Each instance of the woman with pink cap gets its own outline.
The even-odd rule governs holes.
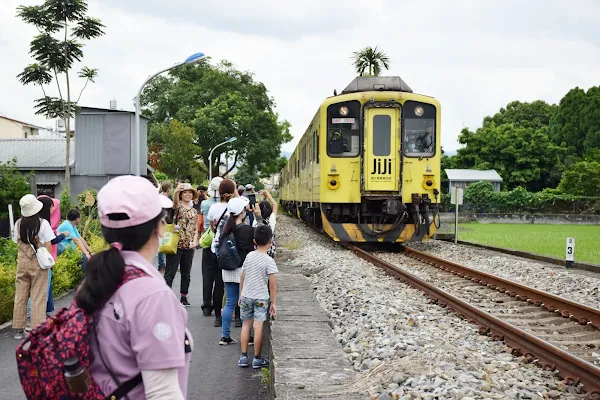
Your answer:
[[[119,386],[119,382],[126,382],[141,373],[143,382],[126,395],[130,399],[185,399],[187,395],[187,386],[192,346],[191,335],[187,328],[187,313],[152,263],[165,230],[165,210],[174,206],[171,200],[159,194],[148,180],[133,176],[120,176],[109,181],[98,193],[98,211],[104,239],[110,244],[110,248],[93,256],[89,261],[84,281],[75,297],[76,305],[94,318],[95,327],[90,344],[94,356],[90,371],[94,380],[105,394],[110,394]],[[121,285],[126,269],[133,269],[140,276]]]

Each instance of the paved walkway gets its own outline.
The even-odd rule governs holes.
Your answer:
[[[218,343],[221,336],[221,328],[213,328],[214,318],[203,317],[201,308],[202,294],[201,251],[197,251],[194,259],[189,300],[192,305],[188,310],[188,327],[193,336],[195,345],[190,373],[188,391],[188,399],[192,400],[201,399],[226,399],[243,398],[247,400],[268,399],[267,386],[261,383],[260,373],[250,368],[243,369],[237,366],[239,355],[239,345],[219,346]],[[20,386],[15,360],[15,350],[18,342],[12,338],[13,332],[11,328],[0,331],[0,400],[18,400],[25,399]],[[57,302],[57,308],[66,306],[72,301],[72,296],[67,296]],[[239,341],[240,329],[233,327],[232,332],[232,337]],[[179,293],[179,273],[174,283],[174,292]],[[270,349],[269,343],[265,343],[262,354],[269,354]],[[266,339],[270,336],[267,326]]]

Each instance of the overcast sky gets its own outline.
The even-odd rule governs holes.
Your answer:
[[[80,105],[108,107],[111,99],[117,100],[119,108],[132,110],[134,97],[139,86],[148,75],[201,50],[213,58],[213,62],[226,58],[240,69],[254,72],[258,80],[264,82],[277,103],[277,112],[291,123],[295,141],[284,146],[284,150],[292,150],[316,111],[318,104],[336,88],[339,92],[355,77],[350,58],[352,52],[367,46],[380,46],[389,56],[392,68],[385,74],[401,76],[415,92],[435,97],[442,103],[442,144],[448,152],[458,149],[457,137],[463,126],[477,128],[485,116],[496,112],[512,100],[530,101],[538,99],[556,103],[572,86],[587,88],[600,84],[600,0],[460,0],[411,2],[395,0],[306,0],[300,1],[266,0],[255,2],[236,0],[90,0],[91,16],[100,17],[106,26],[106,35],[89,43],[84,50],[84,65],[99,69],[99,78],[84,91]],[[48,127],[54,123],[34,115],[33,100],[42,95],[38,87],[22,87],[15,77],[31,60],[28,54],[29,43],[35,31],[15,17],[17,5],[41,4],[42,0],[0,0],[0,114]],[[76,81],[74,92],[78,92],[84,83]]]

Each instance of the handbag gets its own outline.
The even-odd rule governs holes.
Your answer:
[[[227,209],[226,209],[221,216],[218,221],[216,225],[214,230],[210,228],[203,232],[200,239],[200,246],[204,249],[211,247],[212,243],[214,239],[214,235],[216,231],[216,229],[223,218],[227,211]]]
[[[173,224],[167,224],[165,228],[165,233],[161,241],[159,249],[159,253],[164,254],[177,254],[177,252],[180,236],[179,232],[176,232],[175,225]]]
[[[30,245],[34,251],[41,269],[44,270],[51,268],[55,265],[55,261],[51,254],[46,247],[42,246],[36,249],[30,242]]]

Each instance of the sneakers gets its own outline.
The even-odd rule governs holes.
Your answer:
[[[17,340],[21,340],[23,339],[25,335],[23,330],[18,330],[15,332],[14,339]]]
[[[241,367],[248,367],[249,365],[249,357],[246,355],[241,355],[241,356],[238,362],[238,366]]]
[[[260,359],[254,358],[252,362],[252,368],[255,369],[265,368],[269,366],[269,364],[268,360],[267,360],[262,357]]]
[[[188,302],[187,297],[188,296],[181,296],[181,297],[180,301],[183,307],[189,307],[192,305]]]
[[[222,325],[222,317],[220,316],[215,318],[214,327],[221,327]]]
[[[207,306],[208,307],[203,308],[203,314],[206,318],[207,317],[211,316],[212,312],[212,311],[211,307]]]
[[[222,337],[219,343],[219,345],[237,344],[237,341],[229,336],[230,337]]]
[[[241,318],[237,317],[235,320],[235,327],[242,327],[242,322]]]
[[[254,345],[254,337],[252,336],[249,337],[249,342],[248,344],[249,346]]]

